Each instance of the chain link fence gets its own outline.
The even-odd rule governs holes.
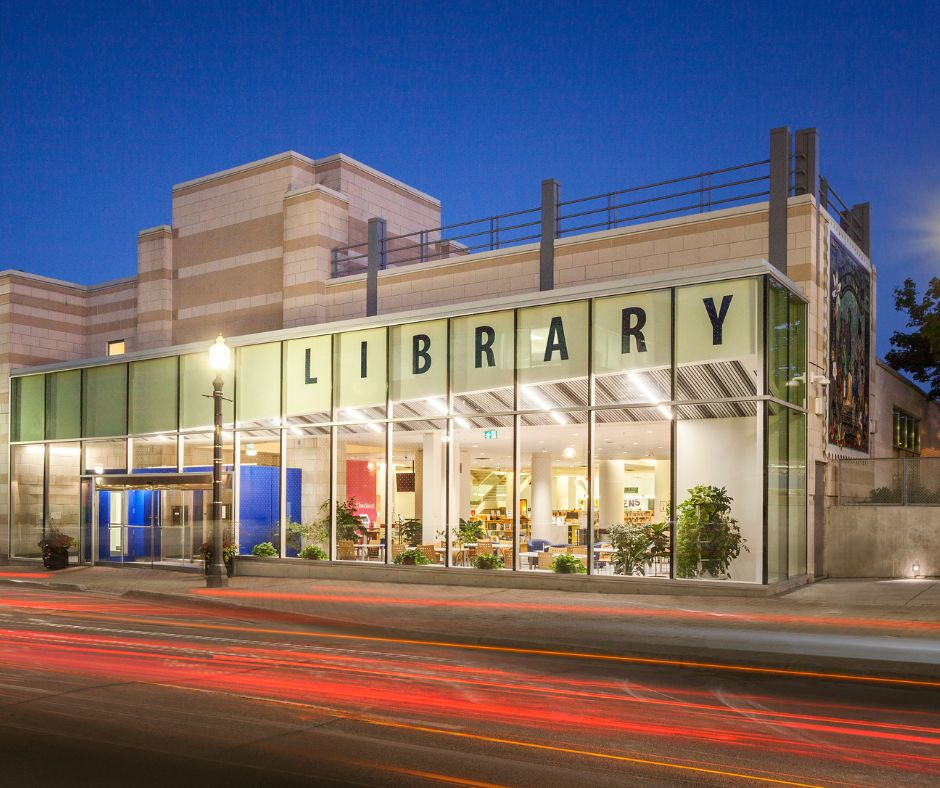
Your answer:
[[[836,467],[838,503],[844,505],[940,506],[940,457],[914,458],[839,459]]]

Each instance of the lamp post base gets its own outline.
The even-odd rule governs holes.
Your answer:
[[[209,565],[206,577],[206,588],[220,588],[228,586],[228,579],[226,570],[223,565],[221,572],[217,566]]]

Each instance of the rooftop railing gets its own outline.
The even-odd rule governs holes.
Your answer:
[[[540,206],[392,236],[386,235],[383,219],[369,220],[369,240],[332,249],[331,276],[337,278],[366,273],[373,278],[378,270],[447,259],[540,241],[543,258],[552,239],[623,227],[632,224],[698,214],[769,199],[772,243],[767,256],[773,266],[786,270],[786,201],[789,196],[810,193],[818,195],[819,203],[839,222],[843,230],[868,254],[868,204],[849,207],[818,172],[818,137],[814,128],[797,132],[795,151],[791,144],[789,128],[782,127],[771,132],[771,158],[593,195],[561,201],[557,181],[544,181]],[[546,272],[540,286],[544,289],[552,274]]]
[[[700,213],[762,199],[769,195],[769,159],[594,195],[557,202],[557,237],[616,228],[633,223]],[[521,210],[389,237],[380,241],[379,257],[381,269],[452,258],[483,251],[491,251],[541,240],[542,206]],[[368,265],[368,241],[332,249],[332,277],[342,277],[365,272]]]

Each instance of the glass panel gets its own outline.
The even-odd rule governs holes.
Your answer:
[[[46,439],[52,440],[61,439],[72,439],[81,437],[81,370],[75,370],[48,374],[46,386]]]
[[[268,424],[279,424],[281,411],[281,344],[277,342],[236,348],[237,372],[236,376],[237,388],[236,400],[239,424],[256,423],[264,421]]]
[[[676,395],[678,399],[717,399],[756,395],[759,369],[758,352],[760,345],[760,302],[758,280],[743,279],[676,288]]]
[[[593,337],[594,346],[595,404],[606,404],[668,401],[671,397],[672,314],[672,295],[670,290],[639,293],[595,300],[593,311],[594,330]]]
[[[179,438],[183,443],[183,470],[187,472],[200,472],[211,473],[213,461],[213,432],[198,432],[181,434]],[[234,459],[233,440],[233,433],[229,430],[222,430],[222,448],[223,474],[231,473]]]
[[[734,581],[761,582],[763,517],[763,459],[758,432],[757,403],[746,401],[683,406],[677,407],[675,455],[677,540],[675,555],[677,577],[694,577],[705,579],[729,577]],[[738,557],[732,557],[737,546],[740,551]],[[708,514],[718,509],[718,516]],[[741,540],[736,537],[739,528]]]
[[[70,550],[71,560],[75,560],[80,551],[77,545],[81,537],[80,518],[81,493],[80,488],[80,466],[81,448],[79,442],[53,444],[49,445],[48,492],[48,524],[50,528],[55,528],[76,540],[76,547]]]
[[[329,537],[330,451],[330,428],[321,426],[294,426],[288,429],[286,439],[287,453],[286,490],[287,556],[300,555],[305,548],[315,547],[327,554]]]
[[[329,421],[332,407],[332,336],[321,336],[305,339],[294,340],[284,343],[284,385],[285,413],[288,417],[295,416],[308,416],[303,421],[314,422]]]
[[[211,428],[214,420],[213,387],[212,383],[216,372],[209,367],[208,351],[180,356],[180,410],[181,428]],[[222,407],[224,423],[229,424],[233,422],[234,409],[231,400],[233,389],[233,373],[230,369],[222,372],[222,377],[225,383]]]
[[[130,363],[129,373],[130,401],[130,433],[144,433],[168,431],[176,431],[178,422],[179,362],[177,357],[169,357]]]
[[[518,381],[520,385],[519,404],[521,409],[544,409],[587,404],[588,334],[588,302],[581,301],[521,309],[518,314],[517,351]]]
[[[421,550],[422,559],[412,559],[410,554],[397,562],[443,564],[446,543],[447,459],[448,441],[446,420],[398,422],[392,424],[391,501],[393,560],[410,546]]]
[[[280,554],[280,432],[276,430],[240,432],[239,503],[240,554],[251,554],[256,548],[261,555],[268,554],[271,548]]]
[[[520,417],[519,452],[520,568],[562,571],[587,567],[587,516],[589,492],[587,485],[588,469],[587,445],[588,425],[588,412],[567,412],[562,414],[564,422],[557,421],[548,414],[528,414]],[[566,558],[557,563],[554,556],[560,553],[572,553],[580,564]],[[547,548],[549,557],[541,556]]]
[[[337,427],[336,464],[336,555],[339,560],[352,560],[385,561],[385,501],[386,479],[385,425],[368,422]]]
[[[387,392],[387,369],[386,328],[378,328],[338,335],[337,340],[339,347],[335,357],[335,377],[337,388],[337,405],[340,410],[336,417],[340,420],[359,421],[364,414],[365,419],[384,418]]]
[[[43,444],[11,446],[12,471],[11,487],[12,518],[10,540],[10,554],[16,557],[41,557],[38,542],[43,533],[43,499],[45,448]]]
[[[131,438],[132,472],[137,473],[143,472],[154,473],[176,473],[178,461],[177,441],[176,434]]]
[[[83,437],[121,436],[127,434],[127,364],[116,364],[105,366],[87,368],[83,370]]]
[[[790,377],[789,340],[790,336],[789,315],[789,293],[783,286],[774,280],[769,279],[768,328],[768,372],[769,394],[782,399],[787,399]]]
[[[12,386],[13,401],[11,422],[12,426],[12,441],[43,441],[44,431],[45,375],[32,375],[12,379]]]
[[[794,295],[790,293],[789,300],[789,332],[790,376],[787,401],[805,408],[806,386],[806,320],[807,308],[805,303]]]
[[[454,413],[473,414],[513,411],[514,353],[514,314],[511,310],[456,318],[451,320],[451,375]]]
[[[127,447],[125,439],[119,440],[86,442],[83,444],[84,454],[83,473],[100,474],[126,473],[127,459]]]
[[[416,416],[438,416],[447,414],[447,320],[438,320],[392,327],[391,331],[392,353],[392,365],[390,377],[390,395],[393,405],[393,416],[401,418]]]
[[[788,525],[789,473],[788,462],[789,456],[788,409],[773,403],[768,403],[767,450],[768,463],[767,476],[767,582],[775,582],[786,578],[788,569]]]
[[[789,522],[788,528],[789,538],[789,562],[788,573],[790,577],[806,574],[807,554],[806,548],[807,516],[806,486],[807,482],[806,455],[806,414],[790,410],[789,415],[789,496],[788,504]]]
[[[671,431],[670,411],[663,408],[607,409],[595,411],[595,448],[593,482],[595,507],[595,574],[634,575],[668,577],[670,569]]]
[[[453,454],[451,483],[450,537],[452,553],[452,566],[468,566],[477,553],[476,543],[480,537],[507,543],[512,535],[513,491],[513,418],[510,414],[501,416],[457,417],[453,420]],[[498,552],[507,566],[511,566],[512,555],[505,551],[509,559],[505,561],[504,551],[501,547]]]

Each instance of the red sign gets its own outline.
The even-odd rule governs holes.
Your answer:
[[[377,517],[376,505],[377,471],[375,463],[365,460],[358,460],[346,459],[346,498],[354,498],[356,503],[355,514],[364,514],[368,517],[370,525],[375,525]]]

